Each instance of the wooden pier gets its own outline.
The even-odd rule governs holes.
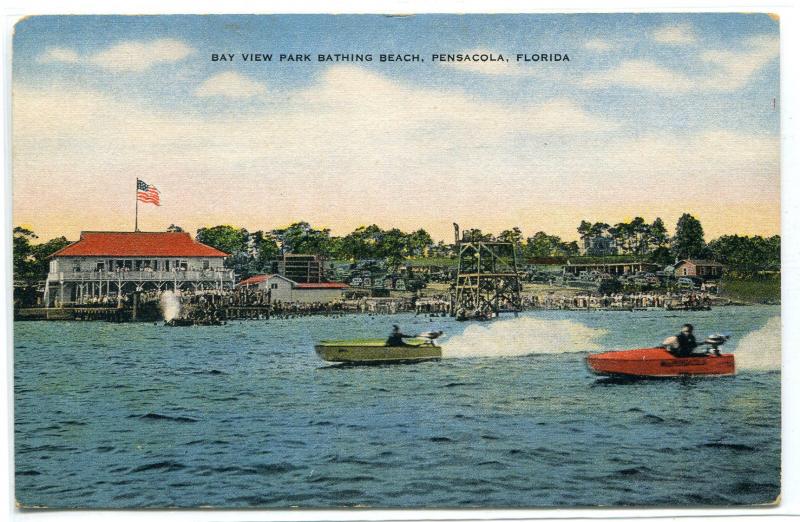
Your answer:
[[[128,322],[132,320],[133,313],[131,309],[112,307],[71,307],[67,308],[19,308],[14,310],[14,321],[21,321],[52,320],[73,321],[96,321],[119,322]]]

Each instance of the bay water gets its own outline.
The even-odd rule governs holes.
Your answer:
[[[21,322],[14,325],[14,392],[16,495],[22,506],[61,508],[207,507],[414,507],[693,506],[772,503],[780,493],[780,307],[723,307],[704,312],[593,312],[537,311],[480,324],[414,315],[315,317],[232,322],[220,327],[169,328],[160,325],[89,322]],[[737,354],[738,375],[731,377],[623,381],[592,376],[585,364],[587,353],[656,345],[686,322],[694,322],[698,336],[721,332],[733,336],[723,349]],[[316,340],[386,337],[394,323],[407,333],[443,329],[443,360],[406,365],[340,366],[326,364],[312,350]]]

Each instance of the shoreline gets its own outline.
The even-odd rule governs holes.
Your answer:
[[[412,309],[406,308],[393,311],[341,309],[321,310],[285,310],[281,312],[266,311],[265,307],[238,307],[233,314],[229,314],[218,322],[206,322],[202,319],[198,320],[184,319],[193,326],[216,325],[231,321],[258,321],[287,320],[312,316],[336,317],[361,315],[368,316],[376,316],[406,314],[423,317],[433,317],[450,318],[449,314],[442,312],[416,312]],[[132,319],[129,309],[107,308],[30,308],[15,310],[14,322],[43,322],[58,321],[79,322],[146,323],[165,323],[164,317]],[[730,302],[692,307],[624,306],[575,306],[556,304],[541,306],[525,306],[518,313],[541,311],[612,312],[633,312],[672,311],[691,312],[708,311],[714,308],[723,307],[780,306],[780,303],[753,303]],[[508,311],[505,315],[513,313]]]

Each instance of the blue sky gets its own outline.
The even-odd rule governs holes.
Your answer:
[[[17,81],[39,83],[66,83],[121,92],[145,102],[205,111],[210,105],[191,96],[193,84],[223,70],[233,70],[269,84],[273,90],[290,92],[310,84],[329,64],[275,64],[213,63],[209,56],[215,52],[329,53],[384,52],[418,52],[426,58],[426,64],[366,64],[362,66],[400,80],[437,88],[455,88],[500,101],[539,100],[566,93],[578,99],[586,109],[628,119],[633,97],[638,115],[629,122],[633,127],[658,125],[680,129],[723,125],[729,128],[750,128],[777,133],[780,122],[776,112],[762,110],[778,93],[778,60],[774,60],[741,89],[734,92],[710,92],[666,97],[639,89],[620,89],[616,86],[579,91],[546,73],[553,70],[572,76],[605,69],[630,59],[646,58],[668,68],[685,71],[688,76],[702,76],[708,67],[698,54],[705,49],[746,50],[745,41],[752,36],[778,36],[778,24],[766,15],[709,14],[705,15],[633,14],[588,15],[425,15],[394,17],[371,15],[308,16],[298,15],[252,16],[34,17],[17,24],[14,42],[14,71]],[[52,63],[46,68],[35,60],[49,47],[74,49],[80,56],[88,56],[123,40],[148,41],[172,37],[197,50],[192,59],[162,64],[139,77],[111,76],[102,68],[87,70],[78,64]],[[543,74],[537,80],[477,77],[467,72],[456,74],[429,59],[431,53],[465,51],[483,49],[512,53],[564,52],[570,54],[571,63],[530,66]],[[645,36],[663,26],[692,26],[697,42],[690,45],[662,45]],[[618,46],[607,52],[593,52],[584,48],[585,42],[598,39]]]
[[[215,219],[243,219],[252,228],[271,228],[302,217],[343,232],[365,220],[390,223],[387,213],[406,213],[387,196],[354,217],[352,192],[364,187],[377,193],[426,190],[426,183],[438,188],[434,203],[450,208],[445,213],[470,222],[480,206],[476,191],[508,200],[511,211],[482,225],[487,230],[519,223],[531,233],[542,228],[568,236],[579,218],[613,221],[631,213],[677,219],[676,197],[692,208],[715,196],[729,204],[729,209],[704,209],[712,235],[731,232],[773,233],[779,230],[778,211],[769,211],[748,226],[734,217],[746,209],[776,207],[779,195],[779,96],[778,23],[765,14],[576,14],[572,15],[260,16],[29,17],[16,25],[13,54],[15,106],[15,221],[55,230],[58,211],[46,218],[28,209],[34,198],[51,189],[54,202],[70,179],[98,180],[95,169],[108,167],[104,183],[113,194],[60,226],[71,234],[99,216],[111,216],[124,203],[130,175],[173,189],[189,183],[218,182],[210,193],[239,205],[240,213],[214,209]],[[296,53],[419,53],[426,63],[303,64],[211,62],[211,53]],[[513,60],[516,53],[567,53],[569,63],[447,65],[431,62],[431,53],[498,52]],[[207,225],[210,207],[201,212],[165,208],[151,215],[153,228],[181,220],[188,227]],[[423,211],[418,216],[397,218],[404,228],[423,226],[443,236],[452,219]],[[299,202],[303,194],[287,186],[308,181],[343,204]],[[221,188],[221,180],[246,186],[264,199]],[[691,187],[686,193],[670,193],[668,177]],[[274,213],[258,208],[259,201],[280,197]],[[42,118],[76,122],[76,126],[42,124]],[[447,182],[460,176],[467,181],[460,190]],[[122,226],[128,216],[109,220],[109,227]],[[208,191],[186,195],[191,202],[209,195]],[[625,190],[609,190],[617,175]],[[561,187],[573,187],[565,205]],[[43,147],[52,160],[38,160]],[[167,166],[142,156],[162,157]]]

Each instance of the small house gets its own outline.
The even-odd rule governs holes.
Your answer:
[[[238,282],[237,287],[251,288],[269,291],[271,302],[298,303],[328,303],[342,298],[344,290],[348,288],[347,284],[335,282],[301,283],[292,280],[278,274],[259,274]]]
[[[686,259],[680,261],[674,265],[674,277],[698,277],[704,279],[717,279],[721,277],[725,266],[720,263],[712,260],[702,260]]]

